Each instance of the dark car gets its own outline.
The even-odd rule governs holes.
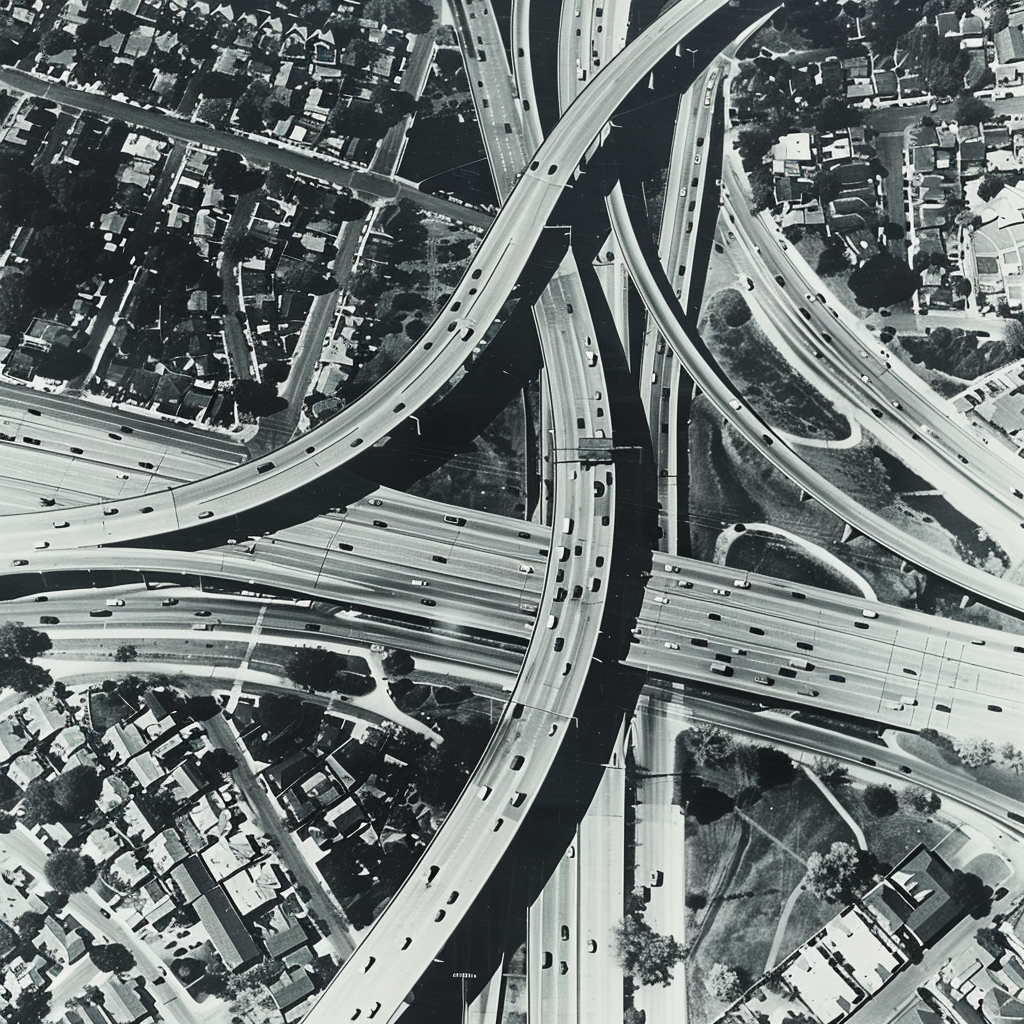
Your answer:
[[[776,282],[781,286],[785,286],[785,282],[784,278],[780,275],[776,275],[775,278]]]

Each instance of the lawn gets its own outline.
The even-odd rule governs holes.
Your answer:
[[[860,593],[850,580],[842,576],[829,566],[809,556],[788,538],[772,535],[745,533],[730,546],[726,563],[739,569],[777,577],[854,596]]]
[[[687,893],[703,893],[709,900],[706,908],[688,915],[687,940],[692,950],[687,962],[690,1022],[710,1021],[721,1009],[705,992],[701,981],[712,964],[719,961],[735,966],[744,978],[752,981],[763,973],[785,902],[803,877],[805,857],[817,850],[827,850],[834,841],[849,838],[849,830],[813,783],[798,768],[791,782],[767,790],[752,804],[743,799],[743,813],[764,831],[750,824],[734,811],[708,824],[699,824],[691,814],[686,821],[685,857]],[[798,903],[786,932],[787,952],[814,933],[833,913],[817,900]],[[734,770],[702,770],[705,782],[732,796],[739,793],[742,785]]]
[[[864,806],[861,789],[850,786],[840,788],[836,795],[864,831],[869,851],[875,855],[885,870],[898,863],[919,844],[924,843],[930,850],[949,832],[951,824],[935,816],[911,810],[901,806],[895,814],[884,817],[875,817]]]

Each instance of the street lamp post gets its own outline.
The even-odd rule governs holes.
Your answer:
[[[691,56],[691,68],[695,70],[695,56],[698,51],[698,49],[686,47],[685,49]]]

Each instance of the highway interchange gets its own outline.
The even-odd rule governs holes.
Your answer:
[[[606,204],[616,247],[651,315],[638,376],[652,434],[664,549],[640,563],[642,591],[628,631],[617,620],[616,523],[630,522],[621,480],[635,459],[614,447],[613,412],[619,403],[604,367],[629,340],[598,329],[586,271],[568,250],[533,305],[544,364],[544,447],[550,491],[548,525],[505,519],[380,489],[343,507],[263,535],[239,535],[234,518],[287,496],[360,456],[428,402],[461,366],[471,367],[580,164],[595,153],[621,101],[726,1],[678,4],[626,43],[624,5],[616,0],[562,4],[557,85],[562,118],[545,133],[535,104],[527,0],[512,3],[513,77],[496,22],[483,0],[456,4],[458,25],[492,174],[503,205],[464,277],[423,339],[388,377],[340,415],[253,465],[238,445],[97,406],[74,406],[74,430],[90,440],[71,450],[64,402],[19,391],[3,396],[4,459],[27,484],[8,496],[4,551],[11,554],[0,618],[42,625],[65,645],[100,635],[172,637],[202,621],[219,637],[247,639],[259,617],[263,633],[293,642],[387,642],[499,680],[512,696],[466,789],[416,868],[311,1011],[308,1020],[391,1019],[448,942],[522,829],[572,727],[591,669],[610,654],[653,681],[655,700],[673,701],[673,679],[741,691],[753,700],[838,711],[886,725],[1012,738],[1022,709],[1017,687],[1024,650],[1010,635],[732,570],[679,556],[678,404],[684,369],[722,413],[768,460],[848,523],[914,563],[1008,609],[1024,610],[1018,587],[964,565],[854,503],[814,471],[730,386],[696,341],[693,269],[707,254],[708,239],[682,225],[704,221],[703,204],[720,204],[730,223],[726,258],[755,281],[750,300],[800,352],[809,379],[826,373],[842,380],[866,430],[874,430],[912,467],[950,493],[967,488],[979,520],[1016,557],[1024,502],[1007,480],[1007,460],[930,402],[914,379],[894,367],[861,325],[838,322],[834,297],[806,298],[817,291],[766,222],[748,215],[735,171],[726,160],[722,186],[711,182],[706,155],[726,61],[705,62],[682,93],[659,250],[642,242],[621,188],[611,189]],[[612,761],[572,844],[530,911],[532,1006],[545,1021],[594,1021],[622,982],[606,948],[615,902],[589,907],[582,894],[621,883],[622,773]],[[216,528],[197,550],[175,550],[174,532],[197,525]],[[120,605],[109,609],[90,587],[117,572]],[[279,601],[256,595],[279,592],[313,599],[311,609]],[[747,28],[769,9],[748,3],[740,13]],[[1002,815],[987,798],[961,793],[987,813]],[[60,479],[60,505],[38,509]],[[619,746],[630,718],[624,706]]]

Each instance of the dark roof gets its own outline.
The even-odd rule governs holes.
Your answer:
[[[954,894],[956,886],[954,873],[938,855],[921,845],[892,870],[885,883],[910,905],[910,911],[904,919],[907,927],[923,946],[928,946],[947,930],[950,925],[964,913],[964,909]],[[897,875],[911,875],[905,887],[895,880]]]
[[[311,771],[315,766],[315,760],[305,751],[299,751],[282,761],[267,769],[264,774],[274,785],[278,789],[287,789]]]
[[[1024,40],[1020,28],[1013,26],[1009,26],[995,34],[995,44],[998,63],[1009,63],[1024,60]]]
[[[195,900],[195,908],[208,932],[213,943],[227,967],[232,970],[244,969],[258,962],[262,958],[250,934],[226,894],[219,886]]]
[[[143,694],[143,698],[148,708],[153,714],[158,722],[170,716],[171,713],[170,702],[168,698],[163,692],[155,690],[148,690]]]
[[[206,866],[199,857],[192,855],[171,869],[171,877],[181,890],[187,902],[194,902],[203,894],[208,892],[214,888],[216,884]]]
[[[295,1005],[314,991],[314,987],[308,974],[304,969],[296,968],[283,974],[279,980],[269,986],[271,994],[275,1002],[282,1011],[286,1010]]]
[[[277,959],[307,943],[309,939],[299,923],[294,923],[285,931],[269,935],[265,939],[266,948],[271,957]]]

